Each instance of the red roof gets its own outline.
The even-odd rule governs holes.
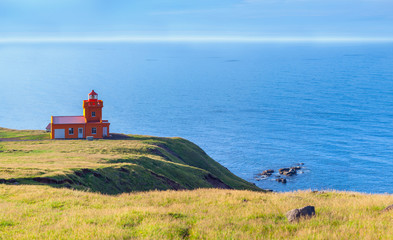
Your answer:
[[[99,95],[93,90],[88,94],[91,95]]]
[[[84,124],[85,122],[85,117],[83,116],[53,116],[53,124]]]

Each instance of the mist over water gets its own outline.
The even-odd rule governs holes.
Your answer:
[[[163,136],[178,136],[191,140],[200,146],[213,158],[237,175],[262,187],[280,191],[289,191],[299,189],[333,189],[380,193],[385,192],[393,193],[393,124],[393,44],[314,44],[310,43],[284,44],[154,43],[106,43],[84,44],[47,43],[43,44],[0,44],[0,126],[19,129],[44,129],[52,115],[82,115],[82,101],[93,88],[104,102],[103,115],[111,124],[111,132],[117,132]],[[254,175],[266,169],[287,167],[300,162],[305,164],[304,173],[288,179],[286,185],[271,180],[254,181]]]

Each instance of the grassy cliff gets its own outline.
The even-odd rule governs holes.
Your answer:
[[[393,235],[391,224],[393,211],[382,211],[387,206],[393,204],[393,195],[371,195],[348,192],[317,192],[305,191],[285,193],[271,193],[262,191],[253,185],[235,176],[204,153],[200,148],[188,141],[180,138],[163,138],[129,135],[117,135],[118,140],[99,140],[93,141],[69,140],[57,141],[45,140],[47,134],[41,131],[18,131],[0,128],[0,210],[0,239],[391,239]],[[315,205],[316,215],[310,219],[303,219],[298,222],[288,222],[284,214],[291,209],[303,207],[308,205]]]
[[[1,128],[0,133],[4,140],[0,142],[0,183],[13,184],[48,185],[55,187],[63,187],[109,194],[115,194],[134,191],[160,190],[175,189],[173,190],[204,188],[214,188],[260,190],[254,185],[236,176],[212,159],[200,148],[194,144],[182,138],[164,138],[147,136],[127,135],[116,135],[117,140],[96,140],[92,141],[80,140],[43,140],[50,134],[39,131],[20,131]]]

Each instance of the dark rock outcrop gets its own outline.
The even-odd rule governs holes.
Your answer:
[[[297,174],[297,170],[299,170],[302,168],[299,166],[294,166],[296,167],[284,168],[279,169],[279,172],[281,175],[292,176],[296,174]]]
[[[289,171],[284,173],[284,175],[288,176],[292,176],[298,173],[297,172],[295,169],[290,169]]]
[[[53,178],[45,177],[36,177],[31,180],[33,180],[37,182],[38,182],[46,184],[63,184],[67,183],[69,184],[73,184],[72,180],[68,179],[61,179],[61,180]]]
[[[383,212],[387,212],[393,210],[393,205],[391,205],[387,206],[384,210],[381,211]]]
[[[212,175],[213,174],[209,174],[205,176],[206,181],[210,183],[214,188],[227,189],[232,189],[231,187],[224,183],[218,178]]]
[[[280,170],[279,168],[279,173],[282,175],[284,175],[284,173],[289,171],[291,169],[289,168],[281,168]]]
[[[15,179],[1,179],[0,177],[0,183],[11,184],[17,185],[20,183]]]
[[[286,213],[286,216],[289,222],[299,221],[300,218],[310,218],[314,216],[315,216],[315,207],[313,206],[307,206],[299,209],[295,209],[291,210]]]
[[[284,178],[277,178],[276,181],[278,182],[285,183],[283,184],[287,183],[287,180]]]
[[[283,168],[279,170],[279,172],[281,175],[292,176],[296,174],[296,172],[297,174],[296,169],[290,168]]]
[[[264,171],[259,175],[267,176],[271,176],[272,174],[273,172],[274,174],[274,170],[270,169]]]
[[[158,174],[151,171],[150,170],[150,174],[164,182],[166,184],[170,186],[175,190],[181,190],[186,188],[184,187],[178,183],[164,176]]]

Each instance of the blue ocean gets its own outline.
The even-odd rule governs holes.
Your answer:
[[[237,175],[261,187],[278,191],[291,191],[303,189],[331,189],[372,193],[393,193],[393,44],[341,43],[144,43],[60,43],[26,44],[0,44],[0,127],[19,129],[44,129],[49,122],[51,115],[82,115],[82,102],[93,88],[104,102],[103,117],[111,122],[111,132],[186,138],[199,145],[214,159]],[[257,181],[255,175],[265,170],[292,166],[304,162],[304,167],[296,176],[288,177],[287,184],[277,183],[273,177]]]

